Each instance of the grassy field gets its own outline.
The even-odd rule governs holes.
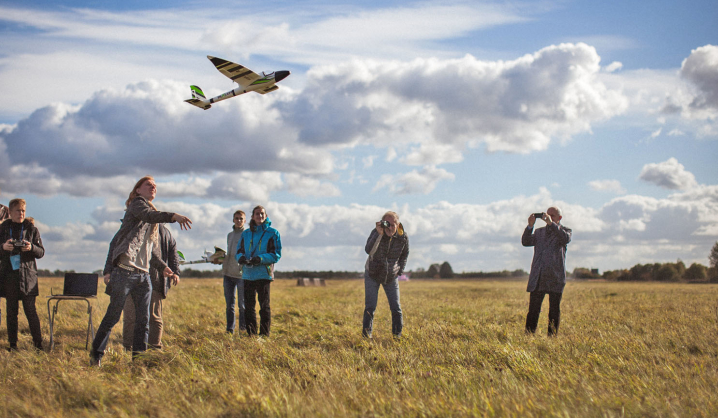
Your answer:
[[[557,338],[546,338],[548,299],[544,303],[539,333],[529,337],[522,332],[528,300],[524,282],[476,281],[414,281],[400,284],[405,323],[404,338],[398,342],[391,338],[389,308],[381,290],[373,342],[360,338],[363,295],[363,281],[329,281],[325,288],[302,288],[285,279],[272,284],[273,330],[269,339],[226,334],[222,280],[183,280],[165,302],[165,350],[147,353],[141,360],[132,363],[120,344],[121,326],[116,326],[101,369],[89,368],[83,330],[87,316],[81,303],[63,302],[57,320],[55,349],[51,352],[35,352],[21,311],[19,352],[0,351],[0,405],[3,416],[222,416],[558,416],[585,417],[640,416],[718,416],[718,334],[717,321],[718,285],[631,283],[570,283],[563,295],[561,332]],[[41,279],[41,295],[37,303],[46,342],[49,338],[45,294],[62,287],[61,279]],[[95,303],[94,323],[98,326],[109,300],[103,293]],[[3,317],[0,340],[7,347],[6,321]]]

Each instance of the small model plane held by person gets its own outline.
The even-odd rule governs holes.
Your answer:
[[[191,261],[187,261],[181,251],[177,251],[180,258],[180,265],[191,264],[200,264],[204,263],[221,264],[224,260],[226,253],[224,250],[216,246],[213,248],[215,249],[214,253],[205,250],[204,254],[200,260]]]
[[[277,83],[290,75],[290,71],[285,70],[268,73],[262,72],[262,76],[243,66],[217,57],[207,56],[208,59],[214,64],[218,71],[233,81],[239,84],[238,87],[211,99],[207,99],[200,87],[194,85],[190,85],[192,98],[184,101],[188,103],[205,110],[209,109],[215,103],[224,100],[249,92],[254,91],[261,94],[265,94],[274,91],[278,89]]]

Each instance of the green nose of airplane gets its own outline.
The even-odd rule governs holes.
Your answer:
[[[276,71],[275,74],[275,82],[278,82],[290,75],[290,71]]]

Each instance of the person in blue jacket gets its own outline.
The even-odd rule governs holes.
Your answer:
[[[249,228],[244,231],[238,243],[236,255],[237,262],[243,266],[244,293],[246,330],[250,336],[257,334],[257,324],[255,312],[255,294],[259,300],[260,310],[260,321],[259,336],[269,336],[271,321],[270,294],[270,285],[274,277],[274,264],[278,262],[281,257],[281,242],[280,235],[277,230],[271,227],[271,222],[262,206],[257,206],[253,209]]]

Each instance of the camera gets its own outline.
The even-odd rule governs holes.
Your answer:
[[[21,248],[25,246],[26,245],[24,241],[20,239],[15,239],[17,240],[12,240],[12,245],[16,248]]]
[[[382,220],[380,222],[380,226],[384,228],[390,228],[390,225],[388,221]]]
[[[535,218],[539,219],[543,219],[544,213],[542,212],[540,213],[535,213],[533,214]]]

